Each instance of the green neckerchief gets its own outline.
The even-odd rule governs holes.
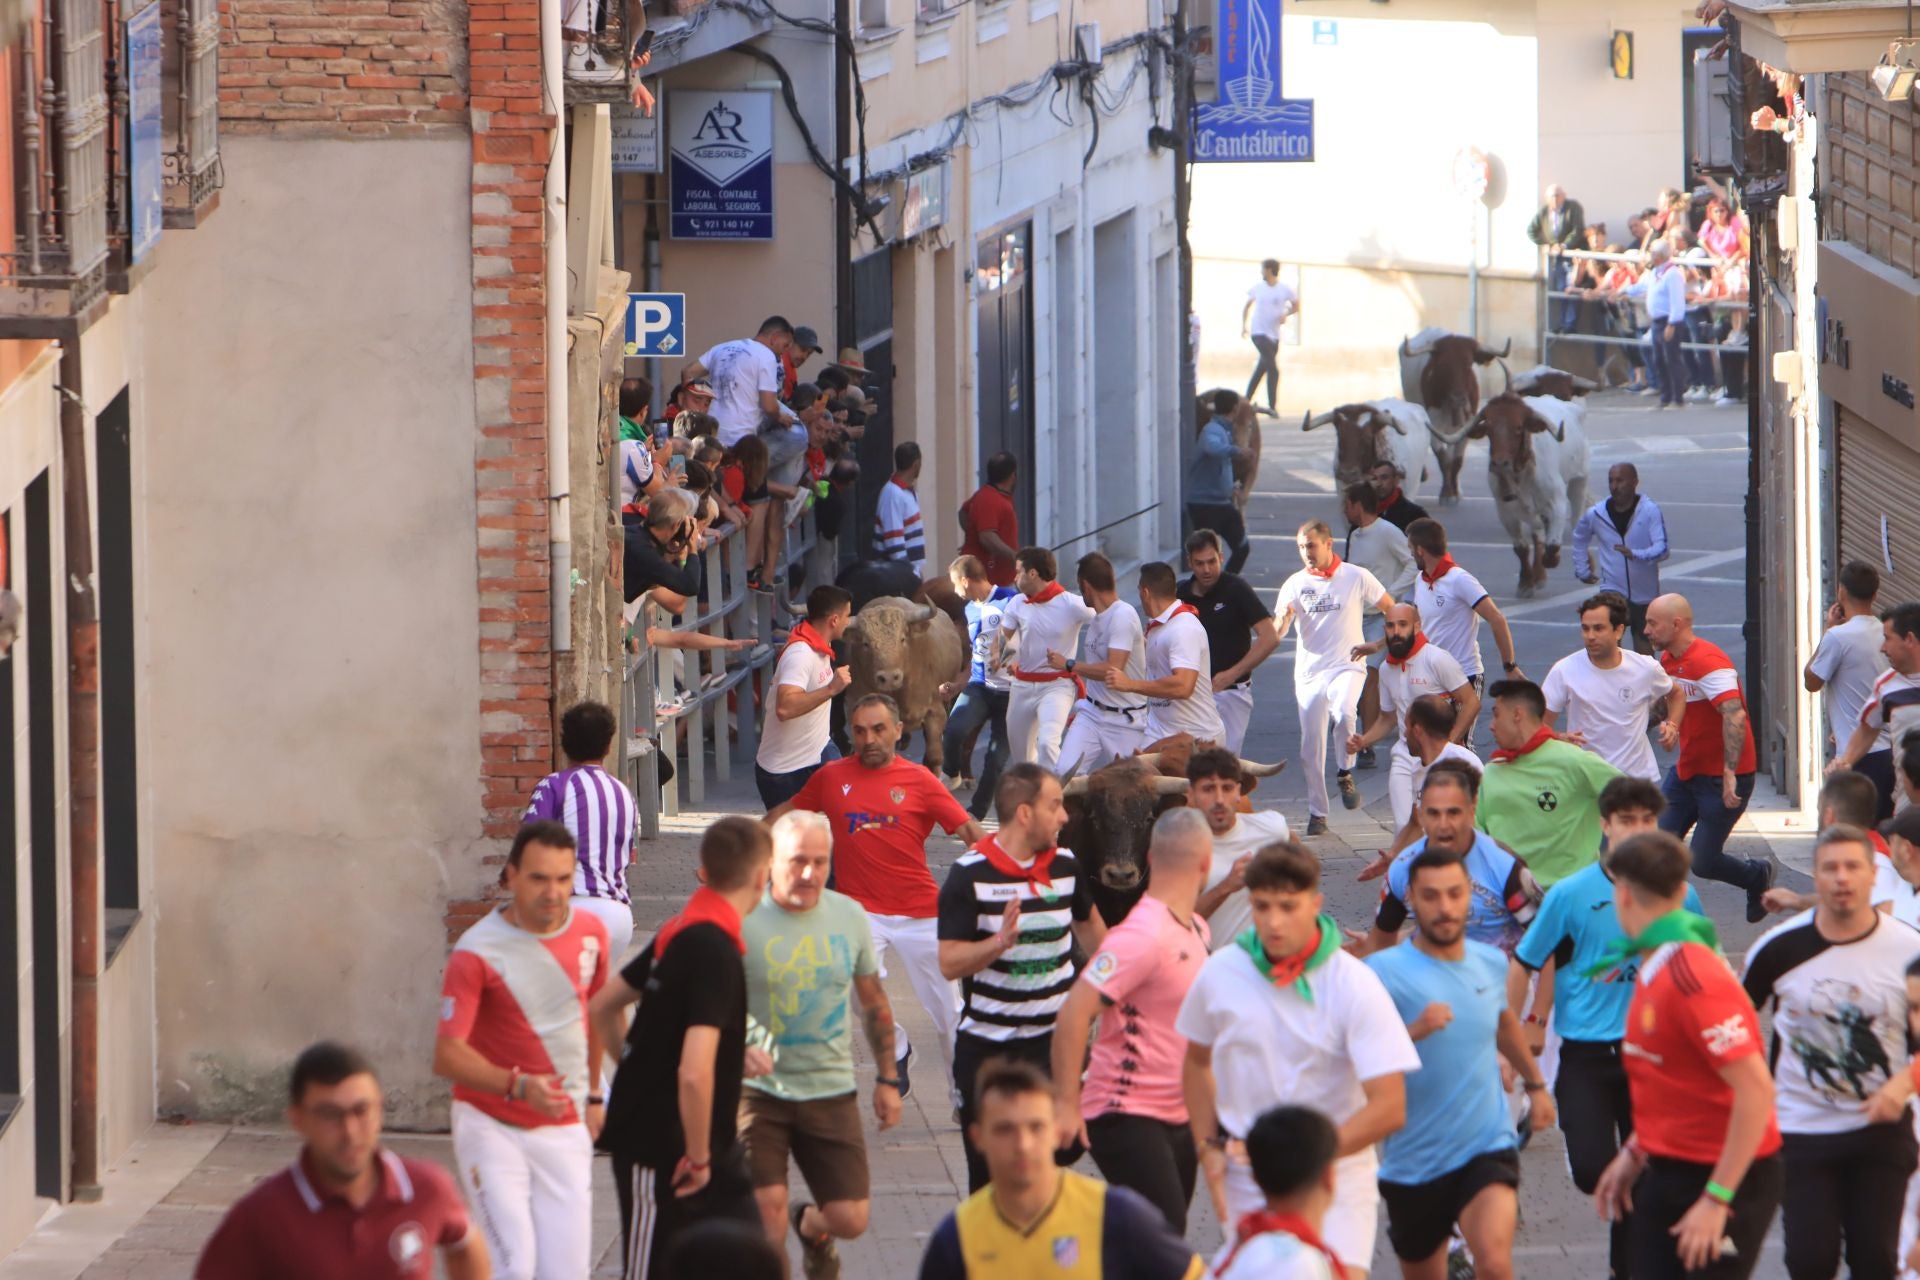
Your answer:
[[[1324,911],[1318,918],[1320,935],[1318,943],[1290,979],[1294,989],[1310,1004],[1314,1001],[1306,975],[1324,963],[1341,948],[1341,933],[1337,920]],[[1288,980],[1285,972],[1275,973],[1290,966],[1284,960],[1278,964],[1269,960],[1256,928],[1249,927],[1234,940],[1249,955],[1258,971],[1278,987]]]
[[[1710,919],[1683,909],[1676,909],[1651,922],[1637,937],[1620,936],[1611,942],[1599,961],[1582,972],[1584,977],[1596,977],[1637,956],[1649,953],[1668,943],[1696,942],[1719,951],[1716,927]]]
[[[619,437],[621,441],[646,439],[648,432],[645,425],[621,414]]]

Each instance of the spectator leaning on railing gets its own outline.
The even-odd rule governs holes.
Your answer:
[[[655,603],[677,615],[699,594],[701,571],[696,558],[695,500],[684,489],[663,489],[651,498],[644,521],[626,527],[623,561],[624,600],[629,604],[644,592],[652,591]]]
[[[1549,254],[1549,290],[1558,292],[1567,289],[1569,269],[1563,250],[1580,246],[1585,217],[1580,204],[1568,198],[1564,188],[1555,183],[1546,188],[1544,205],[1536,212],[1527,229],[1528,238]],[[1578,304],[1572,300],[1564,300],[1559,312],[1560,318],[1557,329],[1572,329],[1577,316]]]

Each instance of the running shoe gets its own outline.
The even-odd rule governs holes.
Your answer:
[[[914,1055],[914,1051],[910,1043],[906,1052],[897,1059],[895,1077],[899,1082],[898,1095],[903,1100],[910,1096],[912,1087],[909,1072],[910,1065]]]
[[[1356,758],[1356,769],[1371,770],[1377,768],[1377,761],[1373,747],[1367,747],[1358,752]]]
[[[810,1202],[801,1202],[790,1206],[789,1217],[795,1234],[801,1242],[803,1251],[803,1275],[806,1280],[839,1280],[841,1269],[836,1243],[830,1233],[810,1238],[801,1230],[801,1223]]]
[[[1343,806],[1350,811],[1358,808],[1360,803],[1357,784],[1350,771],[1343,771],[1337,773],[1336,781],[1339,789]]]
[[[1759,862],[1763,873],[1759,882],[1747,890],[1746,918],[1749,923],[1758,923],[1769,915],[1763,901],[1764,895],[1774,885],[1777,869],[1772,860],[1768,858],[1755,860]]]
[[[1310,815],[1305,834],[1310,837],[1324,835],[1328,833],[1328,825],[1327,820],[1324,816]]]

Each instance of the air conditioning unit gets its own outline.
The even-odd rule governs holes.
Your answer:
[[[1093,68],[1099,68],[1103,62],[1099,23],[1095,22],[1076,24],[1075,31],[1075,56],[1077,60]]]

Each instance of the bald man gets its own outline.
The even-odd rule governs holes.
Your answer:
[[[1148,855],[1150,877],[1146,894],[1121,923],[1108,932],[1095,955],[1075,981],[1056,1020],[1052,1043],[1053,1075],[1059,1092],[1058,1145],[1067,1149],[1077,1138],[1088,1146],[1101,1173],[1112,1185],[1128,1187],[1155,1203],[1176,1233],[1183,1234],[1197,1176],[1197,1156],[1181,1087],[1186,1041],[1173,1031],[1174,1020],[1209,951],[1209,927],[1195,905],[1212,867],[1212,836],[1203,812],[1184,806],[1167,811],[1153,824]],[[1103,1016],[1090,1061],[1085,1054],[1091,1022],[1117,1005],[1124,1016]]]
[[[1630,463],[1617,463],[1608,470],[1608,497],[1598,501],[1578,518],[1572,537],[1573,570],[1579,581],[1621,594],[1628,601],[1628,625],[1636,652],[1650,655],[1653,649],[1645,630],[1648,604],[1661,593],[1658,564],[1668,558],[1670,550],[1663,514],[1651,499],[1638,493],[1638,470]]]
[[[1676,685],[1668,697],[1668,715],[1658,728],[1662,748],[1679,751],[1661,786],[1668,806],[1659,819],[1661,828],[1682,839],[1691,831],[1692,870],[1696,876],[1735,885],[1746,892],[1748,922],[1765,919],[1764,895],[1773,883],[1776,868],[1770,859],[1739,858],[1725,853],[1725,843],[1753,793],[1755,777],[1755,751],[1745,701],[1734,665],[1722,649],[1695,635],[1692,605],[1681,595],[1665,594],[1650,602],[1646,622],[1648,638],[1661,649],[1660,662]]]
[[[1347,749],[1355,752],[1373,745],[1398,728],[1390,759],[1389,794],[1395,831],[1405,827],[1413,811],[1414,791],[1413,780],[1419,764],[1408,744],[1406,721],[1414,702],[1423,697],[1442,695],[1455,705],[1457,719],[1449,738],[1455,743],[1463,743],[1479,711],[1481,700],[1457,661],[1445,649],[1429,642],[1420,628],[1420,614],[1413,604],[1397,603],[1384,610],[1386,655],[1380,669],[1380,713],[1363,733],[1352,736]]]

